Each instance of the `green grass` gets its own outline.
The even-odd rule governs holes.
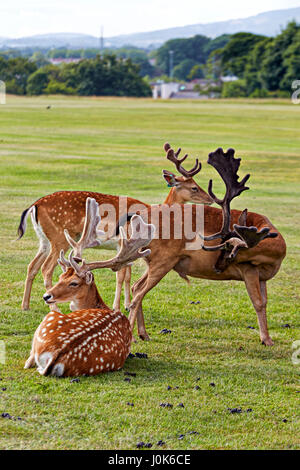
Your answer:
[[[53,97],[31,98],[8,97],[6,106],[0,106],[0,280],[0,339],[6,343],[7,363],[0,365],[0,414],[6,412],[23,420],[0,419],[0,449],[134,449],[138,441],[150,442],[165,441],[164,449],[299,449],[299,367],[291,362],[292,342],[299,339],[300,271],[299,265],[300,175],[300,108],[287,101],[162,101],[122,99],[64,98]],[[162,202],[168,191],[161,176],[162,168],[173,170],[171,163],[166,161],[162,147],[165,141],[190,153],[191,166],[196,155],[200,157],[204,167],[196,180],[206,189],[209,178],[214,177],[216,189],[223,190],[217,176],[206,163],[207,153],[218,147],[234,147],[243,159],[240,174],[251,173],[250,190],[235,201],[232,207],[265,213],[284,235],[289,250],[279,273],[269,284],[268,316],[270,333],[275,342],[274,348],[266,348],[260,345],[255,313],[242,283],[193,280],[189,287],[174,273],[170,273],[144,300],[146,325],[153,341],[133,345],[133,352],[146,352],[149,359],[128,359],[122,371],[84,378],[78,383],[40,376],[35,370],[23,370],[29,352],[33,333],[48,310],[41,299],[44,289],[40,273],[33,286],[31,310],[23,313],[20,308],[27,265],[36,253],[38,244],[30,222],[25,237],[18,242],[14,242],[21,212],[38,198],[53,191],[69,189],[88,190],[136,197],[146,202]],[[102,297],[111,306],[114,294],[115,278],[111,271],[101,270],[96,277]],[[133,272],[136,280],[143,271],[143,262],[137,262]],[[111,256],[109,252],[88,252],[88,258]],[[136,372],[130,383],[124,381],[124,371]],[[241,407],[245,413],[231,414],[227,409]],[[174,404],[172,409],[160,408],[161,401]],[[158,334],[162,328],[172,329],[172,335]],[[191,300],[201,300],[199,305],[190,305]],[[167,385],[180,388],[168,391]],[[134,407],[127,406],[126,402],[134,402]],[[175,406],[184,402],[184,409]],[[292,328],[282,328],[287,322]]]

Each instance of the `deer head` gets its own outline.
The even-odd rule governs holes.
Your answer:
[[[63,250],[62,249],[58,262],[64,272],[59,277],[59,281],[50,289],[43,296],[44,301],[49,305],[56,303],[63,303],[72,302],[71,309],[73,310],[72,305],[80,306],[83,304],[91,308],[96,308],[96,305],[92,304],[98,299],[96,287],[93,274],[87,270],[80,270],[80,266],[73,256],[73,252],[69,253],[68,261],[64,256]]]
[[[140,216],[134,215],[131,220],[131,236],[128,241],[124,228],[120,226],[120,249],[116,256],[108,260],[88,263],[77,256],[81,255],[84,248],[96,246],[98,233],[96,229],[100,221],[99,206],[95,200],[91,198],[87,198],[86,203],[86,214],[84,228],[80,241],[76,242],[71,238],[69,234],[65,233],[67,240],[73,248],[67,261],[62,250],[58,261],[63,271],[57,284],[46,292],[43,298],[47,304],[68,302],[84,298],[90,294],[91,290],[96,288],[94,281],[94,277],[91,271],[95,269],[108,268],[117,271],[126,265],[130,264],[136,259],[148,256],[152,253],[150,249],[145,249],[151,241],[154,236],[155,228],[153,224],[146,224]],[[76,258],[74,255],[74,249],[76,249]]]
[[[165,143],[164,148],[166,153],[167,159],[174,163],[181,176],[178,176],[167,170],[163,170],[163,176],[169,187],[173,188],[172,193],[172,202],[183,203],[190,202],[208,205],[212,204],[213,201],[209,195],[197,184],[193,178],[201,169],[201,164],[196,158],[196,165],[189,171],[183,168],[182,163],[188,157],[187,153],[181,160],[178,157],[181,151],[180,147],[175,153],[168,143]]]

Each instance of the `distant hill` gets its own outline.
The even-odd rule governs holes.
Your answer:
[[[199,34],[214,38],[226,33],[231,34],[243,31],[270,36],[274,36],[279,33],[282,27],[285,27],[288,22],[294,19],[300,23],[300,7],[290,9],[271,11],[263,13],[243,19],[239,19],[203,24],[197,24],[143,33],[139,33],[127,35],[118,36],[106,39],[106,44],[110,43],[115,46],[120,46],[126,44],[131,44],[140,47],[158,46],[169,39],[177,38],[190,37]]]
[[[37,35],[15,39],[0,38],[0,47],[4,47],[23,48],[30,47],[51,48],[68,47],[74,49],[80,48],[99,47],[99,38],[90,35],[75,33],[51,33],[47,34]]]
[[[189,37],[200,34],[213,38],[222,34],[227,33],[231,34],[242,31],[273,36],[279,33],[281,28],[285,27],[288,22],[292,20],[300,21],[300,7],[289,9],[270,11],[246,18],[211,23],[190,25],[148,32],[144,32],[105,38],[105,47],[121,47],[125,45],[130,45],[138,47],[158,47],[168,39]],[[52,48],[65,47],[75,49],[80,48],[99,47],[99,38],[84,34],[68,33],[53,33],[15,39],[0,38],[0,47],[11,47],[20,48],[31,47]]]

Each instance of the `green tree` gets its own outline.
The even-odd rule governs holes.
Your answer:
[[[222,93],[222,98],[228,98],[243,97],[247,96],[246,84],[245,80],[234,80],[236,81],[226,82],[223,84]]]
[[[285,73],[279,85],[280,89],[287,91],[291,91],[291,85],[294,80],[299,79],[300,75],[300,57],[299,53],[300,49],[300,30],[299,26],[295,35],[294,35],[292,43],[283,51],[283,66],[285,70]]]
[[[195,64],[190,71],[189,75],[187,76],[188,80],[191,80],[204,78],[203,65]]]
[[[77,64],[69,64],[63,67],[61,73],[61,77],[65,82],[67,87],[75,88],[79,95],[114,96],[151,96],[152,92],[150,86],[143,80],[139,74],[139,67],[129,59],[122,60],[113,55],[106,55],[102,57],[98,55],[95,59],[89,59],[83,60]]]
[[[214,39],[210,40],[204,48],[205,51],[208,57],[212,52],[213,52],[220,49],[223,49],[232,37],[230,34],[224,34],[219,36]]]
[[[194,60],[190,59],[185,59],[175,67],[174,66],[173,75],[174,77],[180,80],[187,80],[188,77],[192,70],[194,66],[197,66],[197,64]]]
[[[49,75],[49,73],[41,68],[42,69],[39,69],[29,76],[26,89],[28,95],[40,95],[44,93],[47,86],[50,80]]]
[[[204,48],[209,44],[211,40],[203,35],[197,35],[191,38],[178,39],[174,39],[170,40],[165,43],[156,51],[155,56],[157,62],[157,66],[161,69],[163,73],[169,74],[170,51],[173,51],[173,63],[174,67],[175,67],[185,60],[188,59],[192,60],[196,63],[200,64],[204,64],[209,54]]]
[[[27,79],[37,68],[36,64],[23,57],[19,57],[6,60],[1,57],[0,66],[0,79],[6,83],[6,89],[8,93],[21,94],[25,94],[26,92]]]
[[[249,54],[247,64],[245,70],[244,77],[246,81],[247,94],[250,95],[255,92],[256,96],[260,93],[255,90],[265,89],[264,86],[265,86],[261,75],[262,65],[268,45],[272,42],[273,38],[266,38],[257,43]]]
[[[221,61],[223,72],[228,74],[229,73],[237,76],[243,78],[246,67],[248,61],[248,57],[251,51],[257,43],[265,39],[265,36],[257,35],[251,33],[247,33],[241,32],[242,33],[237,33],[231,36],[231,38],[221,52]]]
[[[262,83],[267,90],[274,91],[279,90],[283,83],[286,88],[288,83],[284,79],[286,73],[288,73],[289,66],[291,66],[290,71],[292,70],[292,61],[293,63],[292,55],[288,56],[293,50],[292,44],[296,38],[297,42],[299,27],[295,22],[290,22],[286,28],[267,45],[262,63],[261,74]],[[286,52],[288,55],[285,57]]]
[[[38,51],[37,51],[33,53],[33,54],[30,58],[31,61],[35,63],[38,68],[42,67],[49,64],[49,62],[46,58],[42,52]]]

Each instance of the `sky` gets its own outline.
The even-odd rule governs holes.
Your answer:
[[[300,7],[300,0],[252,0],[248,2],[237,0],[212,0],[208,1],[194,0],[12,0],[6,1],[2,0],[0,6],[0,37],[9,37],[14,38],[39,34],[66,32],[86,33],[99,37],[102,24],[104,28],[104,33],[106,37],[145,31],[150,31],[191,24],[211,22],[248,17],[266,11],[296,7]]]

